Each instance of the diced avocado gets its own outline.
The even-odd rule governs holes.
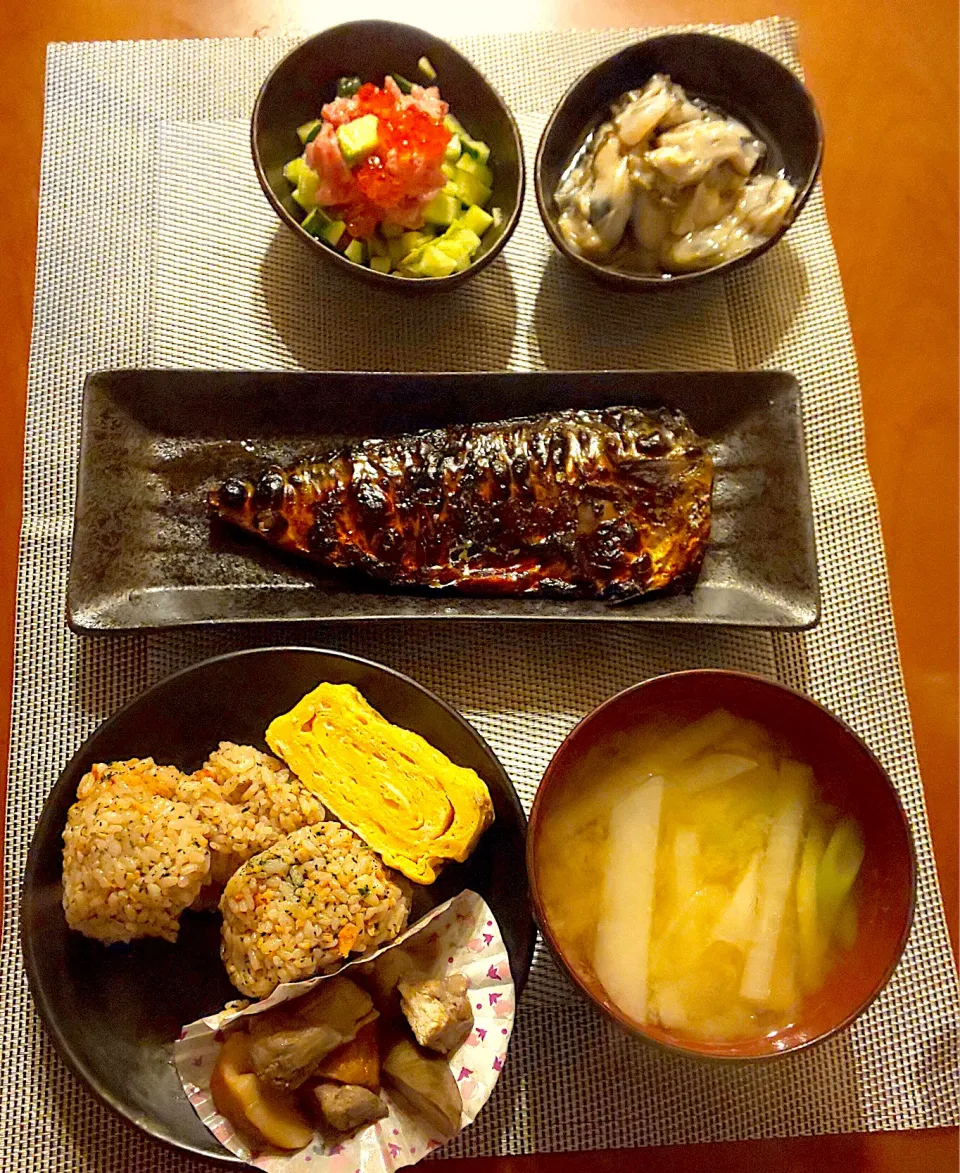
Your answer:
[[[436,244],[431,244],[426,247],[417,267],[424,277],[443,277],[452,274],[457,267],[457,261],[448,255]]]
[[[370,259],[370,268],[381,273],[390,273],[392,266],[391,261],[389,257],[372,255]]]
[[[348,98],[356,95],[360,88],[362,83],[359,76],[344,76],[338,79],[337,88],[337,97],[342,98]]]
[[[316,206],[316,198],[319,185],[319,175],[304,164],[300,170],[297,187],[293,194],[293,198],[305,211],[309,211]]]
[[[422,74],[430,81],[435,81],[437,77],[436,70],[430,61],[425,55],[418,59],[418,67]]]
[[[347,246],[344,251],[344,255],[350,260],[355,263],[361,265],[365,264],[367,257],[367,248],[363,241],[358,239],[353,239]]]
[[[401,236],[405,230],[400,224],[383,221],[379,226],[379,231],[387,240]]]
[[[453,162],[444,161],[441,165],[441,170],[447,180],[453,181],[457,173]]]
[[[451,226],[435,243],[440,248],[456,259],[464,255],[472,256],[480,246],[480,237],[474,232],[467,228]]]
[[[462,138],[470,138],[466,131],[456,118],[451,114],[447,114],[444,119],[444,126],[452,135],[456,135]]]
[[[485,232],[494,222],[494,217],[479,206],[474,205],[469,207],[459,217],[456,223],[460,226],[474,232],[478,237],[482,237]]]
[[[444,162],[450,164],[455,163],[460,157],[462,148],[460,138],[455,134],[451,136],[444,155]]]
[[[361,161],[377,147],[379,140],[379,121],[375,115],[368,114],[339,126],[336,132],[341,151],[349,167]]]
[[[469,174],[476,178],[479,182],[488,187],[492,187],[493,177],[492,171],[486,164],[479,162],[472,156],[464,153],[455,166],[458,171]]]
[[[320,207],[313,207],[302,222],[302,227],[309,233],[314,236],[321,237],[323,233],[333,222],[327,214]]]
[[[389,255],[388,252],[387,242],[376,233],[367,240],[367,246],[369,254],[371,258],[377,256],[384,257]]]
[[[301,155],[289,161],[284,167],[283,174],[285,179],[295,187],[298,185],[302,169],[306,166],[305,161]]]
[[[460,204],[458,199],[451,195],[441,191],[427,205],[424,210],[424,218],[426,223],[445,227],[451,224],[460,211]]]
[[[465,259],[469,260],[471,256],[471,250],[468,242],[450,241],[439,240],[434,247],[458,264]]]
[[[322,121],[319,119],[314,119],[304,124],[297,128],[297,134],[302,144],[305,146],[314,139],[322,126]]]
[[[462,138],[462,146],[463,152],[471,157],[481,164],[487,164],[490,153],[490,147],[484,142],[474,140],[468,137]]]
[[[405,251],[404,255],[430,242],[433,238],[433,234],[428,232],[413,231],[406,232],[399,238],[404,247]]]

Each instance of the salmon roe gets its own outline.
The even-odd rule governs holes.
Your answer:
[[[356,93],[358,116],[374,114],[379,120],[379,146],[352,174],[360,196],[343,211],[350,235],[362,238],[372,235],[377,225],[393,209],[399,209],[439,188],[444,183],[440,168],[451,134],[442,123],[432,118],[415,104],[401,104],[396,95],[367,82]]]

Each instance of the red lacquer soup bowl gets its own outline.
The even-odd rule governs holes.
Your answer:
[[[848,1026],[869,1006],[889,980],[902,954],[913,918],[916,892],[916,862],[908,821],[892,781],[871,751],[849,727],[812,699],[763,677],[722,670],[698,670],[655,677],[615,695],[582,720],[559,747],[543,776],[532,810],[527,839],[527,864],[536,919],[555,957],[582,993],[626,1031],[675,1052],[704,1059],[755,1061],[774,1058],[818,1043]],[[631,1018],[612,1002],[589,966],[574,962],[557,934],[542,894],[539,852],[542,828],[556,805],[574,787],[589,786],[592,773],[583,766],[599,749],[652,722],[690,722],[719,708],[760,724],[796,757],[813,767],[820,799],[859,822],[866,851],[857,881],[859,925],[854,945],[842,955],[819,991],[804,998],[791,1026],[766,1037],[713,1043]]]

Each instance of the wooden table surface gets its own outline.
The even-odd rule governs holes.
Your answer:
[[[42,4],[0,5],[0,66],[7,79],[0,102],[0,130],[9,166],[0,227],[4,273],[0,294],[4,362],[0,366],[0,406],[7,421],[0,433],[0,462],[7,471],[0,485],[0,714],[9,715],[26,378],[31,327],[45,43],[53,41],[267,35],[320,28],[341,18],[391,16],[443,32],[752,20],[778,12],[799,20],[801,58],[825,123],[828,144],[822,179],[860,365],[870,466],[880,505],[901,654],[954,950],[957,946],[958,635],[957,64],[956,5],[943,0],[869,3],[847,0],[591,0],[488,0],[480,9],[433,0],[399,9],[380,1],[346,9],[295,0],[48,0]],[[644,1150],[638,1152],[475,1160],[445,1163],[452,1173],[611,1173],[616,1169],[695,1170],[709,1161],[714,1172],[759,1170],[956,1170],[958,1137],[954,1129]]]

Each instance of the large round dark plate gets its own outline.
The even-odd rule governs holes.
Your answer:
[[[515,983],[522,989],[530,967],[534,939],[524,862],[525,817],[511,782],[489,747],[458,713],[413,680],[389,668],[337,652],[303,648],[274,648],[232,653],[191,666],[154,686],[102,724],[71,760],[46,801],[28,855],[21,906],[23,955],[32,995],[55,1045],[67,1064],[107,1105],[152,1136],[190,1152],[238,1163],[200,1122],[184,1094],[170,1057],[181,1025],[218,1010],[238,993],[229,983],[219,957],[219,916],[185,913],[177,944],[146,940],[108,948],[67,929],[61,905],[61,835],[81,777],[95,763],[146,755],[192,772],[222,739],[267,749],[263,735],[268,723],[321,681],[354,684],[388,720],[416,731],[458,764],[477,770],[490,789],[497,817],[468,862],[448,868],[434,886],[418,890],[417,914],[468,887],[480,893],[495,913],[508,948]]]

